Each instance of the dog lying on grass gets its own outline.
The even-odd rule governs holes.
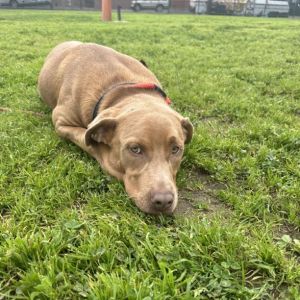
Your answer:
[[[56,132],[63,138],[70,140],[87,152],[98,161],[103,169],[120,180],[124,181],[126,191],[142,211],[153,214],[165,213],[170,215],[176,207],[178,200],[176,184],[176,176],[182,157],[185,143],[190,142],[193,132],[193,127],[189,120],[183,117],[171,108],[169,99],[160,87],[160,83],[152,72],[136,59],[120,53],[110,48],[95,44],[70,41],[58,45],[48,55],[40,73],[38,81],[38,88],[41,98],[53,109],[52,118]]]

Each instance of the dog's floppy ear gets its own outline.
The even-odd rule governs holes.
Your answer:
[[[114,132],[117,126],[117,122],[116,119],[112,118],[105,118],[95,123],[91,123],[91,126],[89,126],[85,134],[85,142],[87,146],[88,146],[96,142],[96,143],[100,143],[101,142],[105,144],[109,145],[114,134]]]
[[[181,121],[181,126],[182,124],[183,131],[185,135],[185,144],[189,143],[191,141],[193,134],[193,126],[188,118],[183,118]]]

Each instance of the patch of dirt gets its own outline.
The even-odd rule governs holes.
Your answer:
[[[10,212],[10,207],[6,205],[1,205],[0,208],[0,217],[4,219],[4,218],[8,216]]]
[[[295,239],[300,240],[300,229],[299,229],[295,226],[293,226],[289,224],[283,224],[279,227],[278,227],[275,233],[275,236],[279,238],[280,238],[284,235],[288,235],[293,239]]]
[[[217,181],[213,178],[207,170],[203,168],[198,168],[194,170],[192,170],[190,174],[188,174],[190,180],[194,182],[198,182],[204,185],[208,190],[212,190],[216,191],[223,190],[227,188],[225,184]]]
[[[45,113],[39,112],[30,111],[26,110],[16,110],[14,111],[20,112],[25,114],[29,114],[34,115],[40,117],[44,117],[45,115]],[[13,110],[9,108],[5,107],[0,107],[0,112],[11,112],[9,113],[13,112]]]
[[[179,193],[179,200],[178,205],[175,211],[175,215],[191,216],[199,213],[206,216],[223,215],[231,213],[231,210],[214,195],[211,194],[209,190],[199,190],[195,191],[181,190]]]
[[[294,112],[296,116],[300,116],[300,109],[296,109]]]
[[[0,107],[0,112],[12,112],[12,110],[8,108],[2,107]]]
[[[8,220],[10,216],[10,210],[6,209],[1,209],[0,212],[0,222],[4,222],[7,218]]]
[[[211,177],[205,170],[199,170],[194,172],[192,180],[199,183],[201,187],[196,189],[189,189],[187,188],[179,191],[179,198],[178,205],[175,211],[175,215],[191,216],[199,213],[206,216],[223,215],[227,215],[231,213],[230,207],[226,205],[218,198],[216,194],[220,191],[226,189],[225,184],[215,181]]]

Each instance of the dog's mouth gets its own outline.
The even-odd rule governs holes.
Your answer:
[[[172,216],[175,209],[166,209],[168,210],[160,211],[153,211],[147,212],[150,214],[155,216],[164,215],[168,216]]]

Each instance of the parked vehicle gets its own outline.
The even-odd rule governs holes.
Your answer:
[[[236,15],[243,15],[245,10],[246,2],[248,0],[195,0],[195,12],[199,14],[205,14],[205,13],[209,14]],[[191,3],[190,1],[190,5],[191,7]]]
[[[247,3],[245,13],[247,15],[258,16],[279,17],[288,17],[289,11],[289,4],[288,0],[248,0]]]
[[[131,8],[135,11],[139,11],[143,9],[153,9],[157,11],[157,12],[161,12],[165,9],[169,9],[169,0],[133,0],[131,3]]]
[[[27,6],[42,5],[47,5],[51,8],[52,8],[52,4],[51,0],[0,0],[0,6],[11,6],[12,8],[16,8],[20,6],[24,6],[29,5]]]
[[[206,14],[204,13],[213,14],[241,15],[258,16],[281,17],[287,17],[289,13],[289,4],[288,0],[195,0],[195,12],[199,14]],[[293,0],[296,1],[300,1],[300,0]],[[191,1],[190,4],[191,7]]]

